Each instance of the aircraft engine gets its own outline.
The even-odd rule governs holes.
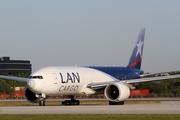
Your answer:
[[[104,92],[106,97],[109,101],[118,102],[123,101],[129,97],[130,93],[130,91],[128,87],[122,83],[118,82],[119,83],[114,83],[107,86],[106,87]]]
[[[33,103],[38,103],[40,100],[40,98],[36,97],[36,93],[33,92],[27,87],[25,90],[24,94],[26,99],[30,102]]]

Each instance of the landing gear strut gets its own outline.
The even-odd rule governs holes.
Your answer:
[[[109,105],[124,105],[124,101],[119,102],[115,102],[109,101]]]
[[[39,106],[45,106],[46,95],[42,93],[43,94],[37,95],[35,96],[38,97],[40,101],[39,102]]]
[[[62,101],[62,105],[79,105],[80,104],[79,100],[75,100],[73,95],[69,95],[68,97],[72,100],[68,100]]]
[[[39,101],[39,106],[45,106],[45,101],[41,100],[43,101]]]

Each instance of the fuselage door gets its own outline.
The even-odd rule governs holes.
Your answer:
[[[52,73],[53,80],[54,84],[58,84],[58,78],[56,73]]]

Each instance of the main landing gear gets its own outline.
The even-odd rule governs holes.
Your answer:
[[[68,97],[72,100],[68,100],[62,101],[62,105],[79,105],[80,104],[79,100],[75,100],[73,95],[69,95]]]
[[[124,101],[119,102],[115,102],[109,101],[109,105],[124,105]]]

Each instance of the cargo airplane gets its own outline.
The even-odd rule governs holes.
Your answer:
[[[34,103],[39,103],[39,106],[45,106],[45,101],[48,95],[68,95],[70,99],[62,102],[62,105],[79,105],[79,100],[74,100],[74,95],[78,95],[101,94],[105,94],[105,96],[109,102],[109,105],[123,105],[125,100],[129,97],[130,93],[130,89],[134,89],[134,85],[137,83],[151,81],[175,78],[180,78],[180,75],[175,75],[156,77],[150,77],[146,78],[146,77],[155,74],[145,74],[143,70],[139,69],[141,68],[142,57],[145,33],[145,28],[141,28],[138,38],[130,58],[129,64],[125,67],[101,67],[81,66],[83,67],[77,66],[52,66],[43,68],[38,70],[34,72],[27,78],[14,77],[8,76],[4,76],[0,75],[0,79],[6,79],[27,82],[27,87],[25,90],[25,97],[29,102]]]

